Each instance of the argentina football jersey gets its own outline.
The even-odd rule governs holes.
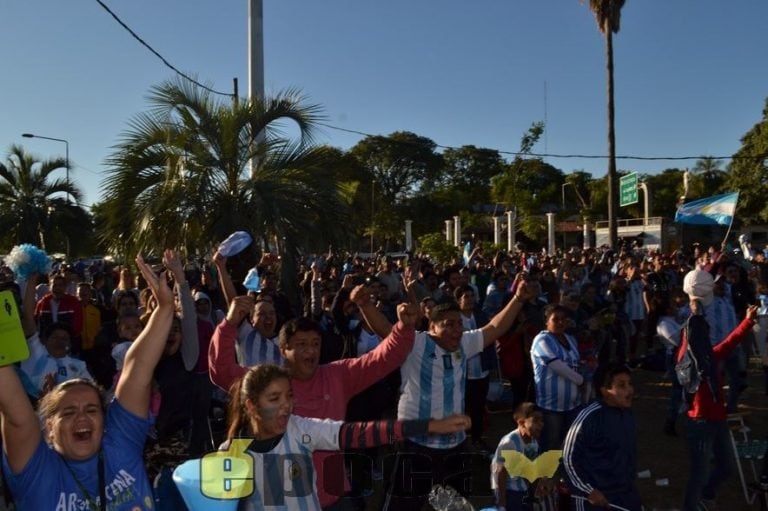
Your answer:
[[[572,336],[565,334],[569,348],[564,347],[553,334],[543,331],[535,337],[531,350],[531,355],[534,368],[536,387],[536,404],[543,409],[553,411],[566,411],[571,410],[578,406],[580,401],[579,397],[578,386],[570,379],[559,376],[549,365],[553,361],[560,360],[573,370],[577,372],[580,360],[576,341]]]
[[[263,364],[271,364],[282,366],[284,361],[282,354],[279,348],[277,335],[271,338],[264,337],[246,321],[240,326],[236,343],[236,354],[239,366],[248,367]]]
[[[482,351],[483,347],[483,335],[480,329],[464,332],[458,349],[450,352],[443,349],[425,332],[417,332],[412,351],[401,368],[402,392],[398,406],[398,420],[419,419],[440,419],[450,415],[464,412],[465,384],[468,359]],[[463,431],[458,433],[445,435],[424,435],[408,439],[429,448],[446,449],[457,446],[467,437]]]

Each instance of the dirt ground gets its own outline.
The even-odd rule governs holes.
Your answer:
[[[670,386],[664,377],[664,373],[638,369],[632,374],[635,385],[635,399],[633,407],[637,424],[638,471],[649,470],[651,475],[645,479],[638,479],[637,483],[646,511],[681,509],[689,468],[685,435],[685,419],[681,416],[678,422],[678,437],[669,437],[662,432]],[[768,398],[765,393],[764,375],[758,359],[754,358],[749,362],[748,387],[741,396],[739,411],[750,431],[749,438],[765,439],[768,434]],[[738,474],[734,474],[721,488],[717,501],[720,510],[733,511],[759,509],[757,501],[750,506],[743,495]],[[491,414],[490,428],[487,434],[487,443],[492,446],[497,445],[499,438],[508,431],[512,421],[509,413]],[[491,499],[483,497],[470,500],[476,509],[492,505]],[[741,460],[748,483],[753,480],[749,461]],[[655,483],[659,479],[668,479],[668,486],[659,486]],[[758,473],[763,464],[759,461]],[[481,470],[480,477],[484,476]]]

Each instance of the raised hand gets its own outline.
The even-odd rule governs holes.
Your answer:
[[[246,295],[247,296],[238,296],[233,299],[228,310],[226,317],[227,322],[233,325],[239,325],[250,313],[253,308],[254,302],[254,298]]]
[[[350,294],[350,300],[352,301],[361,308],[371,303],[371,295],[370,290],[364,284],[360,284],[353,288]]]
[[[166,272],[162,272],[160,276],[156,275],[150,266],[146,263],[141,255],[137,255],[135,262],[138,268],[153,294],[158,303],[158,307],[167,306],[174,307],[174,302],[173,293],[167,283]]]
[[[471,421],[470,417],[462,414],[456,414],[440,419],[434,419],[430,420],[428,428],[429,433],[434,434],[448,434],[466,430],[471,427]]]
[[[217,268],[221,268],[221,267],[226,265],[227,258],[223,255],[217,250],[216,250],[213,255],[212,257],[212,261]]]
[[[177,257],[174,251],[169,249],[165,249],[163,256],[163,263],[167,270],[171,271],[173,275],[175,282],[179,283],[183,283],[185,280],[185,276],[181,262]]]
[[[397,316],[399,321],[405,326],[411,328],[415,328],[420,314],[418,309],[415,305],[407,303],[402,303],[397,306]]]
[[[526,281],[521,278],[517,284],[515,295],[515,298],[523,302],[528,301],[531,297],[531,292],[528,287]]]

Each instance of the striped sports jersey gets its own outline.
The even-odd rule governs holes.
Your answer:
[[[525,443],[517,428],[503,437],[501,439],[492,459],[491,466],[491,487],[494,491],[498,488],[497,479],[494,475],[499,473],[504,466],[504,459],[502,455],[502,451],[512,450],[523,453],[528,459],[533,460],[539,455],[539,447],[538,442],[533,438],[530,443]],[[517,477],[509,475],[507,478],[506,488],[515,491],[527,491],[529,484],[523,477]]]
[[[710,341],[713,346],[717,344],[727,337],[729,333],[735,329],[739,322],[737,321],[735,309],[732,302],[728,297],[722,296],[714,296],[714,299],[710,305],[704,308],[704,314],[710,329]]]
[[[245,451],[253,458],[254,493],[239,503],[238,510],[254,510],[270,509],[290,511],[312,511],[321,509],[316,490],[316,476],[312,461],[312,453],[316,450],[339,450],[339,431],[343,423],[339,421],[312,419],[292,415],[289,419],[286,431],[279,443],[268,452]]]
[[[402,392],[398,406],[398,419],[439,419],[457,413],[463,413],[465,406],[465,386],[467,359],[483,351],[483,333],[479,329],[463,333],[459,349],[449,352],[440,347],[426,332],[416,332],[414,347],[401,368]],[[413,442],[432,448],[445,449],[457,446],[467,437],[463,431],[455,434],[439,435],[426,435],[409,438]]]
[[[56,385],[72,379],[81,378],[93,380],[84,361],[68,356],[57,359],[49,355],[47,350],[40,340],[39,335],[36,333],[27,340],[30,356],[19,365],[36,388],[38,394],[42,391],[47,375],[53,375]]]
[[[489,375],[489,371],[482,369],[482,359],[480,354],[468,358],[467,365],[467,379],[479,379],[484,378]],[[477,323],[473,314],[468,317],[463,314],[461,314],[462,323],[464,332],[477,329]]]
[[[236,353],[238,364],[244,367],[248,367],[261,364],[272,364],[282,366],[284,359],[279,348],[277,335],[271,338],[265,338],[248,322],[244,321],[238,330],[238,334],[236,344]]]
[[[555,336],[547,331],[542,331],[534,338],[531,350],[531,355],[534,371],[536,403],[541,408],[552,411],[570,411],[579,405],[579,397],[578,386],[573,382],[561,376],[549,367],[549,363],[559,359],[575,371],[578,371],[580,359],[576,340],[568,334],[564,334],[570,349],[563,347]]]

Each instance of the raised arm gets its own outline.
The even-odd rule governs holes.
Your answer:
[[[164,351],[174,315],[174,303],[173,294],[167,283],[165,271],[158,277],[146,263],[141,256],[137,256],[136,263],[140,271],[153,293],[158,305],[151,315],[145,328],[133,343],[126,354],[123,369],[116,387],[115,397],[125,409],[139,417],[147,418],[153,372]],[[175,256],[171,250],[165,250],[164,262]]]
[[[312,318],[315,319],[319,318],[323,314],[322,305],[322,272],[317,268],[317,264],[313,262],[311,267],[310,286],[310,313]]]
[[[219,278],[219,283],[228,308],[237,295],[236,290],[226,266],[227,258],[217,251],[213,255],[212,260],[216,267]]]
[[[179,315],[181,322],[182,337],[181,350],[182,359],[186,370],[191,371],[196,366],[199,356],[199,340],[197,326],[197,313],[195,307],[194,300],[180,260],[173,253],[171,256],[164,259],[164,263],[167,269],[172,273],[174,280],[174,288],[179,297],[180,305]]]
[[[234,381],[241,377],[247,372],[247,368],[238,365],[236,361],[235,348],[235,343],[238,325],[245,319],[253,308],[254,299],[249,296],[237,296],[231,303],[225,319],[216,327],[209,346],[208,357],[210,377],[213,383],[224,390],[229,391],[230,387]]]
[[[467,415],[456,414],[440,419],[410,420],[401,421],[387,420],[368,422],[344,422],[339,431],[339,445],[341,450],[353,448],[364,448],[393,443],[404,440],[405,438],[427,434],[434,434],[438,435],[455,433],[469,429],[471,425],[471,420]]]
[[[521,310],[523,305],[528,298],[528,291],[525,281],[520,280],[517,284],[515,294],[505,307],[497,314],[492,318],[488,324],[481,328],[483,335],[483,342],[485,348],[493,343],[502,335],[510,329]]]
[[[387,337],[392,331],[392,325],[371,300],[370,290],[365,285],[358,285],[351,291],[350,298],[358,307],[360,312],[369,325],[377,335],[383,338]]]
[[[344,369],[343,381],[350,395],[355,395],[387,375],[401,366],[413,348],[415,337],[415,324],[419,316],[418,309],[411,304],[399,304],[397,312],[399,320],[387,337],[378,344],[375,349],[359,357],[340,360],[332,363]]]
[[[24,335],[28,338],[37,332],[37,324],[35,320],[35,310],[36,306],[35,293],[35,289],[39,281],[39,273],[32,273],[27,280],[23,291],[22,302],[21,318]]]
[[[2,431],[3,445],[10,468],[15,473],[20,473],[34,453],[41,440],[41,430],[40,423],[24,390],[15,369],[12,365],[0,367],[0,416],[2,423]]]

